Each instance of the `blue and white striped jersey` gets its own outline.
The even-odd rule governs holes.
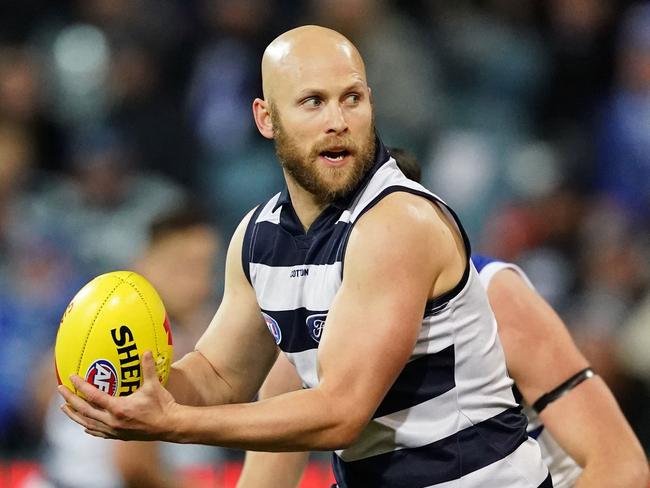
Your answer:
[[[548,467],[553,479],[553,483],[556,488],[572,488],[582,472],[582,468],[560,447],[549,431],[544,429],[544,425],[534,409],[522,400],[524,412],[528,418],[528,435],[538,440],[543,458]],[[507,269],[514,271],[534,290],[534,287],[522,269],[511,263],[502,262],[488,257],[477,255],[472,255],[472,260],[479,273],[481,281],[486,290],[495,274],[502,270]]]
[[[429,302],[423,313],[422,327],[410,359],[374,414],[372,419],[355,443],[333,454],[333,467],[339,488],[375,487],[442,488],[526,488],[551,487],[552,483],[536,442],[526,435],[526,420],[512,394],[512,381],[507,375],[503,353],[497,334],[496,324],[475,267],[469,261],[461,283],[447,294]],[[318,385],[317,350],[329,308],[342,282],[347,239],[359,218],[385,196],[397,190],[419,195],[437,204],[457,226],[465,241],[468,256],[469,244],[460,224],[445,203],[420,185],[406,178],[379,141],[375,164],[357,189],[347,198],[327,207],[305,234],[295,214],[286,190],[258,207],[252,216],[245,233],[242,255],[244,270],[254,289],[269,329],[280,347],[295,366],[304,384],[310,388]]]

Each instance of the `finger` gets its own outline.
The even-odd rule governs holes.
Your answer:
[[[70,379],[77,390],[84,395],[88,402],[102,409],[109,409],[113,397],[104,392],[101,391],[77,375],[71,375]]]
[[[110,439],[115,438],[100,431],[93,430],[86,427],[85,431],[86,433],[95,437],[103,438],[106,439]]]
[[[61,405],[61,410],[71,419],[82,426],[88,431],[99,432],[105,437],[114,437],[116,433],[115,430],[102,423],[87,417],[75,410],[68,404]]]
[[[73,392],[72,393],[70,389],[63,385],[59,385],[57,388],[57,392],[69,403],[69,399],[76,395]]]
[[[85,417],[81,416],[75,411],[67,404],[64,404],[60,407],[62,412],[70,418],[70,419],[84,427],[86,427],[87,420]]]
[[[69,404],[65,404],[61,406],[61,410],[72,420],[80,425],[85,428],[90,428],[90,419],[82,415],[71,407]]]
[[[94,407],[82,398],[74,394],[64,386],[60,386],[57,388],[66,401],[68,406],[80,415],[89,419],[92,419],[108,425],[110,418],[110,414],[104,410]],[[92,390],[96,389],[90,385],[89,385]],[[87,424],[81,424],[85,426]]]
[[[57,388],[58,393],[63,397],[67,404],[81,408],[79,401],[80,400],[89,404],[89,405],[97,410],[100,410],[96,406],[91,403],[79,398],[76,394],[71,391],[70,389],[63,385],[59,385]]]
[[[143,385],[146,383],[157,382],[159,381],[152,352],[150,351],[144,351],[142,358],[143,379],[144,379]]]

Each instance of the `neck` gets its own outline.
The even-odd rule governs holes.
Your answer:
[[[328,205],[315,199],[314,195],[303,188],[285,171],[284,173],[293,208],[305,231],[307,231],[316,219]]]

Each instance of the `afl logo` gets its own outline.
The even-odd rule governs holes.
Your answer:
[[[279,345],[282,338],[282,333],[279,325],[276,320],[266,313],[262,312],[265,322],[275,341]]]
[[[87,382],[91,384],[100,390],[112,396],[116,395],[118,388],[118,376],[115,368],[108,360],[100,359],[92,363],[87,372],[85,377]]]
[[[306,322],[309,334],[316,342],[320,342],[325,324],[326,320],[327,314],[315,314],[307,317]]]

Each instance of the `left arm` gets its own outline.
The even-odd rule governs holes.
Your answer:
[[[155,392],[151,393],[151,410],[161,418],[154,424],[165,426],[163,431],[140,433],[135,429],[138,438],[159,438],[173,442],[202,443],[253,450],[289,451],[304,450],[330,450],[348,447],[356,440],[409,358],[418,335],[427,298],[451,289],[460,280],[465,264],[465,256],[458,237],[432,204],[423,198],[396,192],[386,197],[356,223],[348,243],[343,281],[331,305],[318,353],[319,386],[311,390],[296,391],[258,402],[205,407],[179,405],[168,397],[162,405],[157,405]],[[91,403],[85,402],[66,392],[66,399],[78,413],[77,419],[97,436],[135,438],[132,419],[120,413],[122,399],[109,396],[77,379],[75,385]],[[145,382],[139,399],[141,412],[148,408],[147,381],[154,389],[163,388],[157,383],[150,353],[144,357]]]
[[[540,414],[541,420],[561,446],[584,470],[575,488],[591,488],[619,486],[647,488],[647,462],[643,450],[605,383],[597,376],[586,380],[546,407]],[[573,375],[589,365],[577,348],[564,324],[551,307],[514,272],[505,269],[494,276],[488,288],[489,300],[496,317],[500,336],[505,352],[508,369],[525,399],[531,405],[541,396],[557,387]]]
[[[291,392],[251,404],[227,405],[222,407],[195,409],[192,416],[186,415],[179,427],[179,441],[205,443],[263,451],[330,450],[346,448],[356,440],[411,355],[420,327],[424,308],[434,283],[447,277],[450,255],[455,256],[458,252],[451,232],[428,201],[411,195],[396,193],[386,197],[356,223],[348,243],[342,284],[332,302],[318,350],[319,384],[316,388]],[[429,252],[436,245],[440,253]],[[462,266],[454,283],[460,279]]]

